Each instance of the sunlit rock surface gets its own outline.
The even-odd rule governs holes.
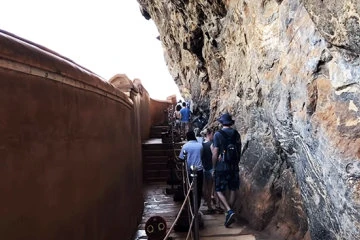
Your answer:
[[[156,22],[165,52],[165,57],[170,71],[184,97],[192,99],[196,107],[210,113],[210,125],[217,124],[215,120],[221,113],[227,111],[236,116],[236,127],[242,135],[243,145],[243,156],[241,164],[241,189],[238,200],[240,215],[248,220],[250,225],[256,229],[269,231],[280,239],[327,239],[360,239],[360,118],[359,114],[360,102],[359,96],[360,88],[360,26],[359,22],[360,4],[359,0],[261,0],[194,1],[186,0],[138,0],[143,16]]]

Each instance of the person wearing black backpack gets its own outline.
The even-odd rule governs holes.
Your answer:
[[[212,160],[214,172],[215,186],[216,194],[226,210],[225,227],[229,227],[235,220],[235,213],[233,209],[236,198],[236,194],[240,186],[239,173],[239,166],[241,146],[241,140],[239,132],[232,128],[234,121],[229,113],[225,113],[217,120],[223,125],[222,129],[216,132],[213,139]],[[225,194],[226,190],[230,190],[229,199],[226,199]]]

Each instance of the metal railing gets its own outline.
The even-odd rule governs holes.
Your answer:
[[[168,119],[169,129],[171,136],[170,135],[171,140],[171,144],[174,144],[174,135],[173,130],[175,126],[173,125],[175,124],[174,117],[174,106],[172,103],[168,108],[168,117],[167,115]]]
[[[172,225],[164,238],[164,240],[168,239],[180,217],[180,216],[186,205],[187,205],[188,214],[189,218],[189,229],[187,235],[186,240],[188,240],[191,235],[191,239],[198,240],[199,238],[199,227],[198,208],[197,201],[198,203],[197,188],[197,168],[193,166],[190,167],[191,173],[189,173],[187,166],[187,154],[188,153],[184,152],[184,160],[182,161],[175,156],[176,160],[181,162],[182,168],[182,181],[184,194],[185,198],[175,219]],[[191,204],[190,195],[192,192],[193,196],[193,204]],[[190,181],[189,177],[190,175],[193,181]]]

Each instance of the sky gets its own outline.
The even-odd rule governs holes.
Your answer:
[[[117,74],[126,74],[130,79],[139,78],[149,93],[151,98],[163,100],[170,95],[175,94],[180,98],[180,93],[169,72],[165,62],[161,42],[156,38],[159,34],[153,20],[146,20],[141,14],[138,2],[134,0],[64,0],[60,1],[42,0],[15,0],[5,1],[1,4],[0,29],[7,31],[48,48],[70,59],[107,80]]]

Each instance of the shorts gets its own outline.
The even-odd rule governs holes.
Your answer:
[[[229,189],[230,191],[234,191],[238,190],[240,185],[239,172],[237,171],[215,171],[215,191],[218,192],[223,192],[227,190],[225,189]]]
[[[213,177],[211,171],[210,170],[208,171],[204,170],[204,179],[205,181],[209,181],[212,180]]]
[[[180,128],[181,123],[180,120],[176,119],[175,122],[175,127]]]

